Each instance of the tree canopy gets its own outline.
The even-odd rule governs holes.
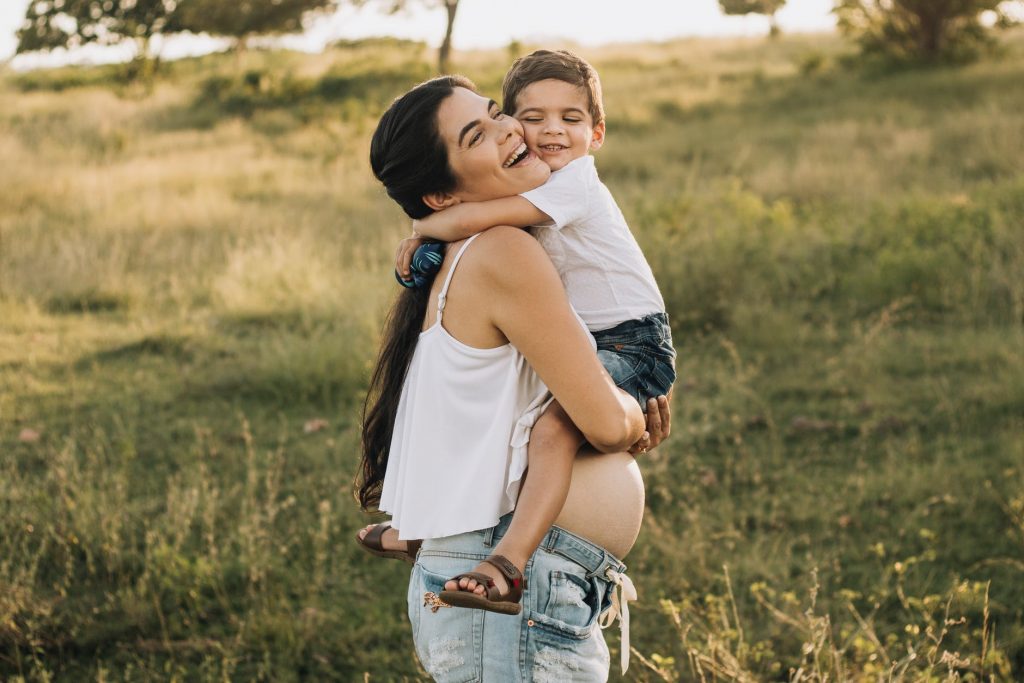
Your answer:
[[[991,32],[982,22],[983,12],[994,12],[998,16],[997,27],[1014,23],[1005,11],[1011,3],[1000,0],[839,0],[836,9],[840,31],[856,37],[865,53],[879,55],[898,62],[919,61],[923,62],[964,61],[974,58],[993,42]]]
[[[148,56],[150,39],[156,35],[187,31],[232,37],[242,44],[251,35],[290,33],[302,30],[304,17],[309,13],[330,11],[337,7],[339,0],[242,0],[238,1],[214,0],[32,0],[28,6],[24,23],[18,32],[18,52],[78,47],[89,43],[114,44],[130,39],[136,41],[140,58]]]
[[[136,41],[143,57],[147,55],[149,42],[153,36],[164,31],[176,7],[175,0],[33,0],[28,6],[24,23],[17,33],[19,53],[60,48],[73,48],[89,43],[112,44],[128,39]]]
[[[303,21],[308,14],[322,13],[336,9],[339,0],[240,0],[236,2],[226,2],[222,0],[178,0],[178,5],[170,23],[170,29],[177,31],[187,31],[231,37],[237,40],[239,47],[243,47],[246,40],[249,36],[298,32],[303,29]]]
[[[775,20],[775,15],[785,4],[787,0],[719,0],[719,4],[723,12],[728,15],[762,14],[769,18],[771,25],[771,33],[776,36],[779,32],[779,28]]]

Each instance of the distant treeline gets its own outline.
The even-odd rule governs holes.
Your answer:
[[[32,0],[28,5],[24,22],[18,31],[18,53],[77,47],[90,43],[111,44],[135,42],[137,60],[147,61],[154,58],[151,49],[153,37],[182,33],[205,34],[232,38],[235,51],[243,51],[252,37],[302,32],[308,19],[335,11],[343,2],[358,6],[372,3],[377,0],[249,0],[237,3],[220,0]],[[447,30],[439,51],[439,71],[448,71],[452,29],[459,0],[422,0],[431,6],[443,6],[447,14]],[[398,12],[417,0],[393,0],[382,6],[392,13]]]

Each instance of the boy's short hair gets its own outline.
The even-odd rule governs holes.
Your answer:
[[[600,80],[596,71],[586,60],[568,51],[537,50],[528,55],[517,59],[506,74],[502,86],[503,107],[506,112],[514,114],[517,108],[516,99],[528,85],[542,80],[553,79],[565,82],[582,89],[586,95],[588,103],[588,111],[595,125],[604,121],[604,113]]]

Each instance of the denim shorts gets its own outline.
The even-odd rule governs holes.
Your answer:
[[[511,520],[511,512],[490,529],[424,541],[411,574],[408,595],[408,609],[416,652],[423,667],[437,682],[458,682],[516,683],[554,681],[606,681],[609,673],[609,652],[598,622],[599,614],[609,607],[613,584],[605,578],[607,570],[625,573],[625,565],[607,551],[559,527],[552,527],[524,569],[528,586],[522,597],[523,612],[513,616],[438,604],[438,597],[447,579],[469,570],[490,554]]]
[[[666,313],[655,313],[640,319],[626,321],[608,329],[592,333],[596,341],[598,357],[617,385],[636,399],[645,411],[648,399],[667,394],[676,379],[675,364],[676,353],[672,342],[671,331]]]

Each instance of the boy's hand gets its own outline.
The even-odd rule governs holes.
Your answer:
[[[414,231],[412,236],[404,239],[400,242],[396,251],[396,270],[405,281],[411,280],[411,262],[417,248],[423,244],[424,240],[415,231],[415,220],[414,222]]]
[[[646,418],[647,423],[645,433],[638,442],[631,447],[628,452],[634,455],[645,453],[656,446],[671,434],[671,404],[669,398],[671,394],[671,390],[668,397],[664,396],[648,399]]]

